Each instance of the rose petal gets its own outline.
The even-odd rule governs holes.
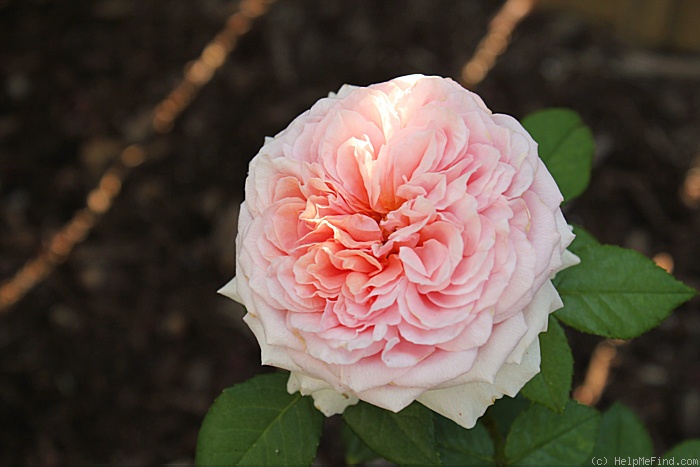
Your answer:
[[[464,428],[469,429],[473,428],[477,421],[485,412],[488,407],[506,394],[512,397],[535,375],[539,372],[540,354],[539,341],[535,340],[526,353],[526,357],[521,364],[507,364],[502,367],[493,383],[474,382],[448,388],[427,391],[416,399],[432,410],[450,419]]]

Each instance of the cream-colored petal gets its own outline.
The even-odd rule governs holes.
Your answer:
[[[468,429],[473,428],[478,418],[482,416],[488,407],[503,395],[492,383],[470,383],[445,389],[429,390],[416,399],[430,409],[452,420],[461,426]]]
[[[547,329],[548,318],[549,314],[563,306],[561,299],[551,280],[547,280],[533,298],[532,302],[525,308],[523,315],[527,324],[527,332],[505,362],[512,363],[520,363],[526,351],[534,341],[537,341],[539,333]]]
[[[446,388],[463,385],[469,383],[484,383],[493,384],[499,371],[527,332],[527,324],[522,313],[519,313],[494,326],[492,334],[487,343],[479,349],[479,353],[471,369],[460,377],[441,385],[441,388]]]
[[[525,354],[521,364],[505,364],[497,376],[494,384],[486,383],[470,383],[449,388],[427,391],[416,399],[424,405],[467,429],[472,428],[476,423],[477,419],[483,415],[488,407],[505,394],[513,397],[539,370],[540,356],[539,341],[535,340]]]
[[[314,401],[314,406],[326,416],[329,417],[336,414],[342,414],[347,406],[358,404],[359,400],[357,397],[350,395],[340,394],[331,389],[318,391],[312,394]]]
[[[242,304],[243,300],[239,294],[237,288],[237,278],[235,277],[220,289],[216,292],[231,299],[237,302]]]
[[[261,363],[264,365],[274,366],[292,371],[300,371],[300,369],[293,361],[290,357],[287,349],[273,345],[267,343],[263,327],[259,319],[251,313],[247,313],[243,319],[253,332],[261,348]]]
[[[378,388],[371,389],[357,393],[360,399],[374,405],[394,412],[398,412],[409,405],[421,395],[426,390],[422,388],[405,387],[388,385]]]
[[[576,255],[568,250],[565,250],[562,255],[562,265],[559,270],[560,271],[569,267],[576,265],[580,263],[580,258]]]
[[[520,363],[508,363],[503,366],[496,379],[495,385],[496,389],[511,397],[515,397],[522,387],[540,371],[541,355],[539,339],[535,339],[527,349]]]
[[[325,381],[310,377],[298,372],[291,372],[288,384],[288,391],[291,393],[299,391],[303,395],[309,395],[314,392],[333,388]]]
[[[340,99],[345,97],[353,91],[353,90],[358,89],[358,86],[347,84],[343,84],[337,93],[332,93],[334,92],[329,93],[329,97],[332,97]]]
[[[287,387],[287,391],[292,394],[298,391],[303,395],[312,395],[315,407],[327,417],[337,414],[342,414],[346,407],[358,403],[359,399],[352,395],[339,393],[330,388],[328,384],[322,381],[311,378],[300,373],[292,372],[288,381]]]
[[[561,210],[558,210],[555,214],[555,220],[560,237],[560,251],[564,251],[572,242],[576,236],[573,232],[573,226],[568,224],[567,223]],[[560,268],[560,270],[569,267],[564,264]]]

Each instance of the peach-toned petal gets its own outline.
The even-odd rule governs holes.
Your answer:
[[[459,335],[448,341],[437,345],[440,349],[448,351],[456,351],[480,347],[486,343],[491,336],[493,325],[493,315],[487,310],[478,313],[476,318],[469,323]]]
[[[436,347],[429,345],[417,345],[408,341],[404,340],[401,337],[397,336],[387,340],[381,355],[383,362],[390,368],[398,368],[413,367],[433,353]]]

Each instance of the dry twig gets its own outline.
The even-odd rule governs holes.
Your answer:
[[[85,239],[96,224],[111,207],[129,173],[148,158],[148,153],[142,142],[128,146],[122,150],[118,157],[105,172],[94,189],[89,192],[86,198],[86,206],[75,213],[70,221],[63,226],[49,241],[45,249],[27,262],[15,275],[0,286],[0,313],[6,312],[28,292],[47,277],[56,267],[67,259],[74,247]],[[269,6],[275,0],[242,0],[236,13],[230,16],[221,32],[210,41],[196,60],[185,66],[183,79],[175,86],[172,92],[155,107],[150,129],[153,134],[162,135],[170,132],[175,121],[224,63],[228,55],[235,46],[237,40],[251,28],[252,21],[266,12]]]

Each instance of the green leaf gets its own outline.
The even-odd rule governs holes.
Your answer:
[[[531,402],[518,393],[515,398],[505,396],[495,401],[493,405],[488,408],[482,419],[494,424],[497,431],[504,439],[507,436],[514,421],[522,412],[531,406]]]
[[[575,253],[579,250],[588,246],[597,246],[601,244],[596,240],[594,236],[581,227],[574,225],[573,232],[576,236],[574,240],[568,248],[571,252]]]
[[[494,465],[494,444],[486,428],[479,422],[471,429],[467,430],[447,418],[436,415],[436,438],[441,460],[443,465]]]
[[[196,465],[310,465],[314,459],[320,437],[323,420],[322,414],[314,408],[312,399],[298,394],[290,395],[286,389],[287,374],[280,373],[258,376],[224,391],[216,400],[205,417],[198,437],[196,453]]]
[[[562,414],[558,414],[535,403],[520,415],[513,424],[510,432],[506,441],[505,453],[509,463],[521,465],[580,465],[588,460],[595,443],[600,417],[594,409],[570,401]]]
[[[346,454],[345,456],[346,464],[351,465],[363,464],[379,458],[380,456],[370,449],[346,424],[343,424],[341,432],[346,449]]]
[[[593,156],[595,147],[592,135],[588,128],[582,121],[578,114],[570,110],[557,108],[540,111],[530,115],[523,119],[522,124],[538,144],[539,155],[556,181],[566,201],[580,195],[585,189],[589,182]]]
[[[632,411],[617,402],[609,408],[602,416],[597,442],[592,457],[613,459],[617,457],[653,457],[653,448],[652,441],[645,427]]]
[[[674,308],[693,297],[696,292],[675,279],[644,256],[636,252],[609,245],[592,245],[577,250],[581,263],[558,273],[553,281],[564,303],[564,307],[556,312],[555,316],[565,323],[579,330],[607,337],[625,339],[636,337],[656,326],[671,313]]]
[[[343,414],[343,418],[350,427],[369,448],[389,461],[399,464],[435,464],[440,463],[436,445],[433,412],[416,402],[397,413],[391,412],[366,403],[361,402],[356,405],[348,407]]]
[[[532,401],[539,403],[559,413],[563,411],[569,398],[571,388],[573,372],[573,357],[564,331],[554,317],[550,315],[547,332],[541,333],[539,337],[541,350],[541,371],[521,389],[523,395]]]
[[[692,440],[687,440],[675,446],[662,457],[665,459],[675,459],[674,464],[668,464],[670,465],[697,465],[700,461],[700,439],[690,439]],[[695,463],[694,464],[688,463],[688,459],[693,459]]]

